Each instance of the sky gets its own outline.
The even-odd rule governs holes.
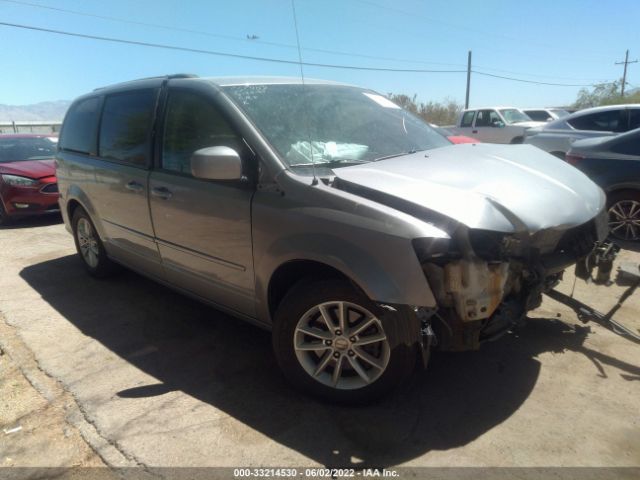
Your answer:
[[[294,0],[303,62],[389,69],[466,70],[468,50],[473,50],[473,70],[531,81],[568,84],[590,84],[620,79],[625,50],[630,49],[630,60],[640,59],[640,1],[636,0],[516,0]],[[0,103],[18,105],[57,100],[70,100],[97,87],[137,78],[175,73],[192,73],[202,76],[271,75],[300,76],[292,0],[14,0],[0,0],[0,22],[106,37],[295,62],[286,64],[106,42],[0,25]],[[441,101],[448,98],[463,103],[465,98],[466,73],[390,72],[304,66],[304,77],[328,79],[371,88],[379,92],[416,95],[419,101]],[[471,78],[470,106],[509,105],[523,107],[566,105],[574,101],[580,87],[529,84],[473,74]],[[632,88],[640,85],[640,63],[629,65],[628,80]]]

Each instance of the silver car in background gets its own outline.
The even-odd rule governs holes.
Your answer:
[[[563,109],[559,108],[529,108],[527,109],[523,109],[522,111],[533,120],[541,122],[547,122],[559,119],[568,116],[570,113]]]
[[[620,105],[597,107],[581,110],[563,118],[550,122],[545,125],[527,130],[524,143],[534,145],[564,160],[566,152],[570,149],[573,142],[580,139],[616,135],[620,133],[635,129],[640,127],[640,105],[636,104]]]
[[[274,353],[285,376],[295,385],[322,398],[343,402],[367,401],[391,389],[413,370],[418,358],[425,364],[432,349],[467,351],[506,332],[541,302],[541,294],[558,283],[564,269],[591,253],[594,243],[607,235],[604,193],[581,172],[534,147],[480,144],[454,145],[418,118],[371,90],[329,82],[274,78],[211,79],[178,75],[136,81],[100,89],[79,98],[69,108],[62,130],[57,157],[61,211],[87,273],[104,278],[123,265],[240,318],[272,330]]]

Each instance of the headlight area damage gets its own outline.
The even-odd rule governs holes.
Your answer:
[[[523,320],[527,312],[541,306],[542,294],[554,288],[561,280],[564,269],[575,264],[588,256],[596,245],[606,234],[606,217],[604,212],[583,225],[568,229],[550,229],[531,235],[526,233],[508,234],[484,230],[476,230],[458,226],[451,239],[417,239],[412,243],[438,304],[437,310],[418,307],[419,315],[423,322],[429,324],[434,333],[439,349],[457,351],[475,349],[483,342],[495,339]]]
[[[559,282],[565,269],[583,260],[608,233],[604,193],[583,174],[549,155],[529,146],[508,147],[491,145],[436,149],[425,154],[418,153],[401,158],[337,169],[332,186],[388,206],[434,226],[447,234],[449,238],[420,238],[413,241],[414,249],[437,303],[437,308],[415,307],[423,325],[423,332],[436,333],[429,341],[446,350],[465,350],[478,348],[481,343],[498,337],[540,305],[542,296]]]

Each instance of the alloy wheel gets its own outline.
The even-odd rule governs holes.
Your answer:
[[[97,238],[94,230],[90,222],[85,218],[80,218],[77,223],[77,239],[81,254],[86,263],[92,268],[97,268],[99,261],[99,251]]]
[[[331,301],[314,306],[301,317],[296,326],[294,336],[294,348],[296,357],[306,373],[320,383],[336,389],[355,389],[362,388],[376,381],[384,372],[389,364],[390,352],[389,342],[379,319],[366,309],[353,303],[341,301]]]
[[[609,209],[609,226],[611,234],[617,238],[628,241],[640,239],[640,202],[635,200],[621,200],[613,204]]]

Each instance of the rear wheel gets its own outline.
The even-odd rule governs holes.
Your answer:
[[[627,190],[614,193],[610,195],[608,201],[609,227],[611,235],[618,239],[628,241],[636,241],[640,240],[640,192],[631,190]]]
[[[288,380],[296,386],[326,400],[343,403],[358,403],[370,401],[390,391],[411,373],[415,365],[417,337],[419,333],[419,321],[408,311],[392,311],[381,308],[345,280],[325,280],[312,282],[302,282],[293,287],[280,304],[275,315],[273,338],[274,350],[279,364]]]
[[[106,252],[93,223],[85,210],[81,207],[77,207],[73,213],[72,222],[72,227],[76,248],[85,268],[92,276],[100,278],[108,276],[117,270],[117,265],[108,258]]]

